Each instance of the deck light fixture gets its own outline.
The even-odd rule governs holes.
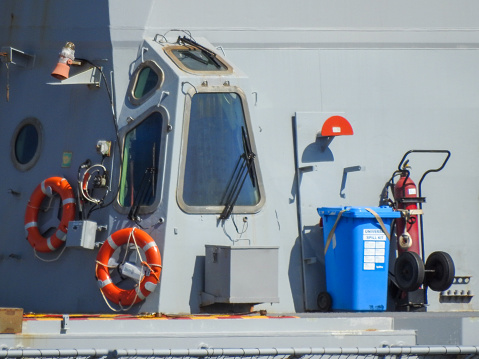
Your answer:
[[[59,59],[57,64],[51,75],[52,76],[60,80],[68,79],[69,75],[70,65],[74,64],[75,45],[71,42],[67,42],[59,55]]]

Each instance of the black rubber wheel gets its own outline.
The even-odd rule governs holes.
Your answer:
[[[435,291],[443,291],[449,289],[454,280],[455,272],[455,267],[453,261],[451,257],[448,253],[439,251],[431,253],[428,258],[425,265],[426,273],[425,280],[424,284],[430,288]]]
[[[416,252],[407,251],[400,254],[395,263],[395,278],[398,286],[401,290],[409,292],[418,289],[422,284],[424,280],[425,274],[425,269],[423,261],[420,257]]]
[[[330,294],[327,292],[320,292],[317,299],[317,304],[320,311],[323,312],[327,312],[331,310],[332,303],[332,299]]]

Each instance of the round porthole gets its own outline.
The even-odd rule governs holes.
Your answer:
[[[34,118],[27,118],[20,123],[17,127],[12,138],[11,149],[11,159],[16,168],[22,171],[28,170],[34,166],[40,155],[42,144],[42,127],[40,122]]]

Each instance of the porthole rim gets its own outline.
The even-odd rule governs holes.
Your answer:
[[[22,171],[26,171],[34,167],[38,161],[40,157],[42,151],[43,145],[43,127],[41,123],[37,118],[33,117],[27,117],[20,122],[15,129],[11,139],[10,151],[11,157],[12,162],[16,169]],[[20,163],[17,158],[16,149],[16,143],[19,135],[23,128],[28,125],[33,125],[37,131],[38,138],[38,142],[36,150],[34,155],[31,160],[24,164]]]

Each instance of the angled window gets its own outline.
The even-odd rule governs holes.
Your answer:
[[[183,136],[183,153],[178,194],[178,203],[183,210],[189,213],[218,213],[225,219],[232,213],[253,213],[258,211],[264,202],[261,178],[256,157],[256,152],[250,131],[249,115],[245,106],[245,99],[241,91],[230,87],[230,91],[206,92],[194,93],[186,97],[185,124]]]
[[[149,60],[142,63],[135,71],[132,76],[129,87],[128,93],[130,102],[135,105],[139,105],[144,102],[153,95],[156,90],[160,88],[163,82],[164,78],[163,72],[155,62]]]
[[[42,146],[43,136],[41,122],[34,118],[27,118],[18,125],[13,135],[11,145],[11,158],[16,168],[22,171],[28,170],[34,166],[39,159]]]
[[[146,113],[142,119],[135,120],[127,129],[123,131],[124,142],[118,199],[119,208],[121,212],[126,212],[132,209],[138,213],[150,213],[156,208],[160,200],[159,195],[161,186],[161,182],[164,160],[164,143],[167,120],[165,114],[155,109]]]
[[[174,63],[181,69],[186,72],[200,74],[204,73],[211,74],[226,74],[232,72],[232,67],[223,59],[215,53],[203,47],[199,48],[194,46],[178,45],[165,47],[165,52]]]

